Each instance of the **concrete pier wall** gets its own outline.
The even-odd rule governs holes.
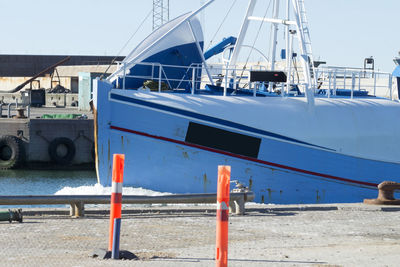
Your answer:
[[[91,119],[0,119],[0,137],[7,135],[15,136],[21,140],[23,144],[25,156],[25,163],[22,167],[40,167],[49,168],[67,166],[77,166],[82,165],[83,169],[94,168],[94,155],[93,120]],[[54,159],[49,152],[49,147],[54,140],[61,137],[69,139],[75,150],[74,155],[70,161],[65,164],[61,164]],[[69,147],[62,144],[57,147],[57,151],[61,156],[68,152]]]

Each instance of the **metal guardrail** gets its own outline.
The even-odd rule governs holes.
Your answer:
[[[70,215],[76,217],[84,216],[84,204],[110,204],[110,195],[27,195],[10,195],[8,196],[0,196],[0,205],[48,205],[71,204]],[[122,198],[122,204],[177,204],[200,203],[216,203],[217,199],[217,194],[211,193],[205,194],[178,194],[174,195],[152,196],[124,195]],[[245,203],[254,200],[254,192],[236,192],[230,194],[230,209],[232,213],[243,215],[245,212]]]
[[[4,103],[0,103],[0,118],[4,117],[3,116],[6,118],[11,118],[14,116],[19,117],[17,118],[29,118],[30,116],[30,105],[27,105],[19,104],[17,100],[16,102],[6,104]],[[14,107],[15,114],[14,115],[12,114],[13,108]],[[3,110],[7,111],[5,115],[4,115],[3,114]],[[28,112],[27,113],[26,117],[25,116],[24,111]],[[3,106],[7,108],[3,109]]]

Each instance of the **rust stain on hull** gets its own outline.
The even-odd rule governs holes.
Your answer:
[[[95,166],[96,170],[97,182],[100,183],[99,176],[99,166],[98,147],[98,128],[97,113],[97,109],[96,109],[93,104],[92,109],[93,107],[93,112],[94,130],[94,142],[95,160]]]

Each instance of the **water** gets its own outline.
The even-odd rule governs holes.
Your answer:
[[[95,171],[69,171],[39,170],[0,170],[0,195],[85,195],[111,195],[111,187],[104,187],[97,183],[97,180]],[[123,195],[147,195],[152,196],[165,194],[169,194],[141,188],[127,187],[123,187]],[[67,205],[31,205],[29,206],[18,206],[20,207],[64,207]],[[17,206],[0,206],[0,209],[7,208],[16,208]]]
[[[66,187],[77,188],[83,186],[94,186],[97,182],[96,173],[93,171],[52,171],[48,170],[44,171],[40,170],[0,170],[0,195],[52,195]]]

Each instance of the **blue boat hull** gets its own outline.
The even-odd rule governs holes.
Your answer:
[[[155,103],[134,97],[119,94],[117,90],[102,88],[96,92],[95,100],[97,109],[97,166],[99,182],[107,186],[111,185],[112,153],[125,153],[125,164],[124,185],[142,187],[163,192],[182,193],[199,193],[216,192],[217,165],[232,165],[231,180],[237,180],[245,184],[255,193],[257,202],[286,204],[293,203],[320,203],[361,202],[365,198],[375,198],[377,194],[376,185],[384,180],[393,180],[395,174],[400,173],[400,164],[365,159],[341,154],[331,149],[319,146],[218,118]],[[189,125],[194,122],[209,127],[239,134],[244,129],[248,132],[253,132],[254,136],[261,136],[257,155],[246,155],[240,152],[234,152],[224,149],[197,144],[187,140]]]

